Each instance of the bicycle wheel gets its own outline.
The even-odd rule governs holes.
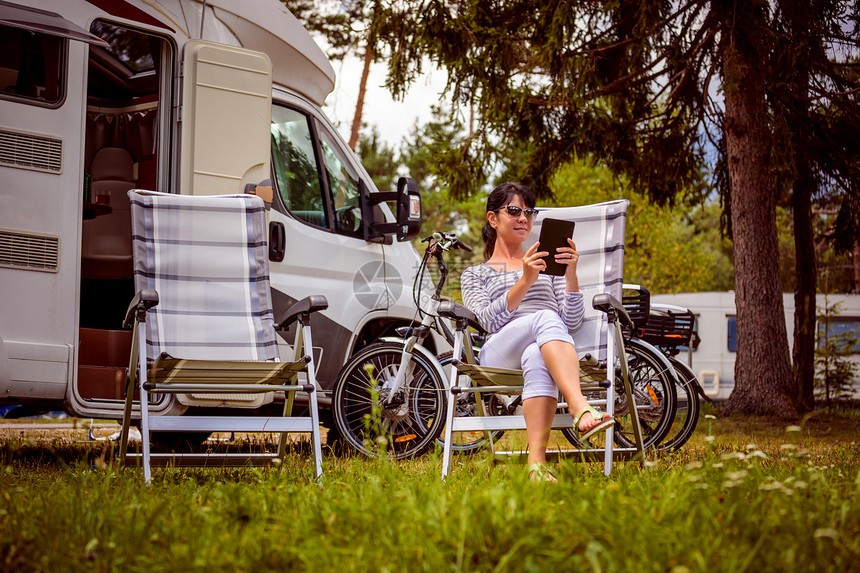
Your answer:
[[[458,432],[453,434],[454,442],[452,446],[452,451],[463,454],[473,452],[482,448],[488,444],[484,432],[477,431],[475,432]],[[472,392],[464,392],[457,395],[456,416],[472,416],[477,415],[477,409],[476,394]],[[483,393],[485,411],[490,415],[507,415],[507,409],[498,396],[490,393]],[[448,351],[437,357],[445,372],[449,372],[454,352]],[[503,430],[492,432],[492,440],[498,440],[504,434]],[[444,447],[444,439],[440,437],[436,440],[439,447]]]
[[[670,430],[675,417],[677,380],[670,362],[653,346],[637,338],[625,342],[625,347],[635,407],[642,431],[644,447],[657,446],[666,436]],[[624,391],[624,385],[619,372],[616,378],[616,394],[615,417],[618,422],[615,427],[614,440],[620,447],[635,447],[635,442],[631,420],[631,401]]]
[[[335,423],[340,433],[351,448],[365,455],[374,456],[382,450],[397,460],[423,454],[439,435],[443,427],[446,398],[446,385],[430,362],[420,354],[412,354],[403,386],[389,400],[388,385],[395,379],[401,360],[403,344],[395,342],[383,342],[369,345],[351,358],[341,371],[335,384],[332,402]]]
[[[674,369],[678,383],[676,387],[677,393],[677,404],[674,422],[667,437],[659,445],[659,450],[674,451],[679,449],[689,440],[697,426],[700,408],[700,400],[697,388],[697,377],[687,365],[674,357],[668,357],[670,363]]]

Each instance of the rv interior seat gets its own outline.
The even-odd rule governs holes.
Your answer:
[[[127,192],[136,186],[133,174],[133,158],[127,149],[115,147],[106,147],[97,151],[93,158],[90,171],[91,177],[91,195],[93,199],[100,194],[109,193],[111,212],[83,222],[82,243],[82,277],[92,279],[120,279],[131,278],[133,274],[130,203]]]

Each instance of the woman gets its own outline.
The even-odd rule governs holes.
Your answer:
[[[557,481],[546,467],[546,449],[560,389],[572,413],[576,413],[573,427],[583,439],[603,431],[614,423],[612,417],[589,406],[581,391],[579,376],[579,360],[570,334],[581,326],[584,314],[583,296],[580,291],[576,271],[579,255],[572,239],[568,239],[569,246],[558,249],[555,260],[567,266],[563,277],[539,274],[546,266],[547,251],[540,251],[538,242],[525,251],[523,245],[532,228],[535,211],[535,196],[525,185],[507,182],[496,187],[488,197],[486,219],[482,234],[485,244],[483,264],[465,269],[461,277],[461,288],[465,306],[476,314],[482,326],[492,334],[481,350],[478,361],[485,366],[524,370],[523,411],[527,428],[529,470],[532,480]]]

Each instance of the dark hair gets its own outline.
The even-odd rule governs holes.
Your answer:
[[[523,202],[527,208],[534,208],[536,204],[535,196],[531,190],[523,184],[512,182],[504,182],[496,187],[490,194],[487,199],[487,213],[496,211],[509,204],[515,196],[520,196]],[[489,221],[486,221],[482,230],[482,238],[485,244],[484,251],[484,261],[488,260],[492,255],[494,250],[497,235],[495,229],[490,226]]]

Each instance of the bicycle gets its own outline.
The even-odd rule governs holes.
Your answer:
[[[337,430],[351,448],[363,454],[372,456],[382,449],[378,440],[385,439],[385,450],[397,460],[422,454],[437,440],[442,431],[448,384],[443,364],[420,343],[435,330],[451,344],[454,338],[450,330],[431,310],[423,310],[420,299],[427,265],[431,259],[435,260],[440,277],[430,298],[436,305],[441,299],[441,292],[447,280],[448,269],[444,262],[444,253],[454,249],[473,250],[451,233],[435,233],[422,240],[427,246],[413,286],[413,298],[421,321],[417,324],[397,330],[402,339],[387,339],[369,345],[358,352],[344,365],[335,383],[332,402],[332,409]],[[468,451],[482,446],[484,438],[482,433],[479,438],[459,444],[459,450]],[[375,414],[383,421],[375,426],[369,422]],[[469,409],[470,404],[458,402],[458,407]],[[451,359],[442,355],[443,362]]]
[[[442,446],[441,434],[444,419],[441,414],[446,406],[448,382],[447,375],[453,356],[451,351],[435,356],[420,343],[435,329],[450,345],[454,340],[453,333],[434,311],[422,308],[420,299],[428,263],[434,258],[440,277],[430,298],[437,306],[449,273],[443,254],[453,249],[472,250],[453,234],[438,232],[422,240],[427,246],[413,285],[413,297],[421,322],[398,330],[399,339],[386,339],[369,345],[358,352],[344,365],[335,383],[332,402],[332,410],[337,431],[352,449],[372,457],[383,448],[397,460],[422,454],[435,443]],[[646,448],[660,442],[670,429],[675,407],[675,379],[667,360],[658,350],[645,342],[639,341],[627,351],[637,413],[642,423]],[[616,405],[617,419],[615,441],[624,447],[633,443],[629,401],[621,392]],[[496,415],[513,414],[521,404],[521,396],[506,398],[487,393],[483,406],[485,410]],[[468,453],[486,446],[488,437],[482,432],[460,435],[453,449],[459,453]],[[474,393],[458,394],[457,407],[461,415],[475,413],[477,409]],[[582,445],[572,429],[563,432],[568,441],[577,446]],[[479,345],[485,333],[472,332],[472,339]],[[504,431],[489,432],[492,440],[499,440]],[[560,412],[566,411],[566,403],[559,401]],[[370,422],[375,415],[382,422],[374,425]],[[385,439],[384,448],[376,441]]]

